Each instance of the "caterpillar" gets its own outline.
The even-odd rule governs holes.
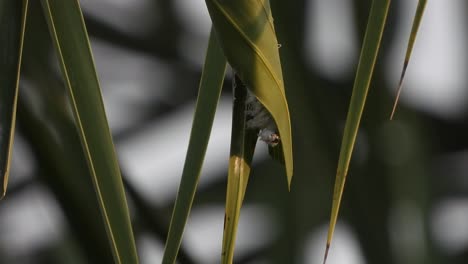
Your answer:
[[[279,144],[280,140],[277,127],[273,118],[269,112],[249,89],[247,89],[246,106],[246,114],[248,119],[245,126],[249,129],[259,129],[258,135],[259,139],[263,141],[269,145],[269,146],[274,147]]]
[[[244,84],[237,73],[233,69],[233,90],[237,89],[236,87],[246,90],[245,100],[246,129],[259,130],[257,135],[260,140],[265,142],[271,148],[277,146],[280,142],[280,137],[278,133],[278,129],[274,120],[270,113],[262,104],[257,98],[253,92]]]

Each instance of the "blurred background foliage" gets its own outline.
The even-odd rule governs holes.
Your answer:
[[[339,220],[328,263],[465,263],[468,258],[468,122],[467,117],[468,85],[467,21],[468,3],[462,0],[444,1],[429,1],[408,70],[400,105],[394,121],[388,121],[414,11],[417,1],[393,0],[380,52],[346,186]],[[161,0],[153,1],[81,0],[102,87],[106,108],[122,168],[141,263],[159,263],[185,156],[197,90],[210,27],[210,20],[203,0]],[[292,118],[295,170],[290,193],[281,166],[268,158],[266,146],[259,144],[241,215],[236,252],[235,263],[320,263],[325,245],[337,158],[357,61],[371,1],[307,0],[287,1],[271,0],[285,76],[285,84]],[[0,204],[0,263],[112,263],[99,210],[90,199],[95,198],[90,177],[70,177],[88,173],[74,125],[65,89],[38,1],[31,1],[26,33],[18,110],[18,125],[15,139],[9,190]],[[197,195],[179,255],[179,263],[219,263],[221,249],[232,104],[231,83],[227,79],[218,109]]]

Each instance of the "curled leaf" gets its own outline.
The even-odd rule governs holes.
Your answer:
[[[288,183],[290,187],[293,171],[292,143],[290,117],[285,93],[277,40],[270,7],[268,0],[245,0],[233,1],[205,0],[219,41],[227,59],[242,81],[255,95],[262,104],[271,114],[278,128],[281,141]]]

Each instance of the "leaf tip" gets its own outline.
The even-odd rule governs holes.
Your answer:
[[[293,169],[287,169],[287,173],[288,189],[289,193],[291,190],[291,184],[293,175],[292,170]]]
[[[8,174],[8,168],[7,170],[3,176],[4,181],[3,182],[2,189],[0,195],[0,200],[4,200],[3,199],[6,195],[7,190]]]
[[[397,104],[395,103],[393,107],[392,111],[389,118],[390,121],[393,121],[394,115],[396,111],[396,108]]]
[[[405,76],[409,61],[408,59],[405,59],[402,70],[399,82],[395,99],[390,117],[390,120],[393,120],[394,115],[396,111],[396,110],[399,100],[403,84],[403,81]]]
[[[327,241],[326,245],[324,257],[323,262],[323,264],[327,264],[326,263],[327,260],[330,247],[330,243],[328,242]]]

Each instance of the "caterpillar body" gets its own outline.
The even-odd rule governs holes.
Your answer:
[[[273,118],[269,112],[249,89],[247,89],[246,106],[246,114],[248,119],[245,126],[249,129],[259,129],[258,138],[263,141],[269,145],[269,146],[274,147],[279,144],[280,140],[277,127]]]

